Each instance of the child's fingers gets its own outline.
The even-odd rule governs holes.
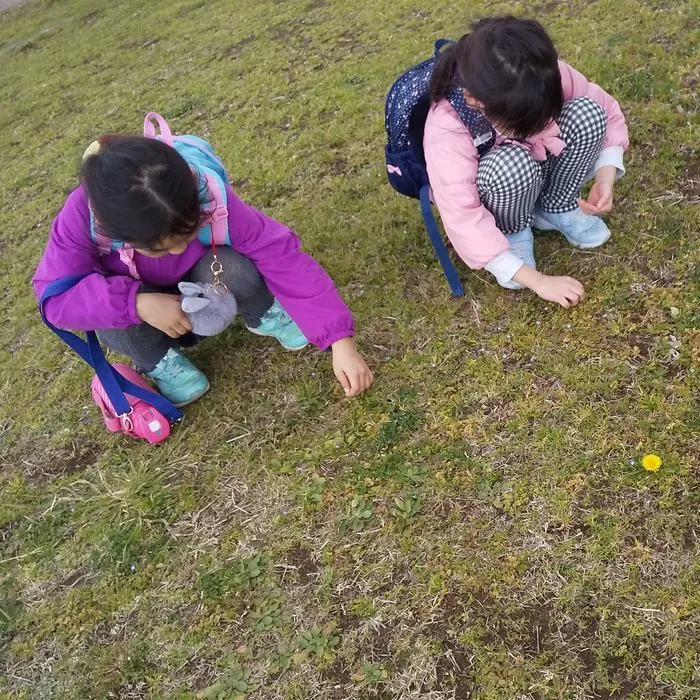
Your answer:
[[[350,391],[351,387],[350,381],[346,374],[344,370],[337,370],[335,374],[337,379],[341,385],[343,389],[346,394]]]
[[[580,292],[577,289],[573,288],[567,292],[566,297],[571,306],[577,305],[583,297],[583,293],[582,288]]]
[[[583,199],[579,199],[578,202],[580,208],[585,213],[593,215],[597,215],[601,213],[598,207]]]
[[[569,286],[570,284],[570,289],[579,295],[583,295],[584,291],[583,285],[577,280],[573,278],[568,278]]]
[[[613,197],[612,193],[608,193],[602,197],[597,204],[599,210],[603,213],[608,213],[612,208],[612,203]]]
[[[186,334],[191,330],[191,326],[188,321],[187,325],[180,320],[174,322],[170,330],[175,334],[168,333],[173,337],[179,337]]]
[[[368,389],[371,384],[371,373],[368,368],[357,368],[350,376],[352,388],[351,392],[346,395],[350,396],[358,396]]]
[[[578,202],[579,206],[584,213],[599,216],[609,213],[612,209],[613,203],[613,196],[611,192],[600,197],[595,203],[589,200],[579,199]]]
[[[572,304],[576,304],[579,299],[579,293],[575,289],[571,288],[567,289],[564,295]]]
[[[358,374],[358,382],[356,395],[363,393],[369,386],[367,373],[362,369]]]
[[[350,390],[345,392],[348,397],[352,397],[357,395],[363,391],[362,382],[359,370],[353,369],[352,371],[346,372],[350,385]]]
[[[344,370],[337,370],[336,376],[345,393],[346,397],[353,397],[362,393],[371,386],[374,378],[370,369],[366,368],[356,368]]]

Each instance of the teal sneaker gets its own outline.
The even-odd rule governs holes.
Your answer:
[[[257,327],[246,326],[249,331],[257,335],[276,338],[283,348],[290,351],[297,351],[302,349],[310,343],[297,325],[282,307],[276,299],[272,306],[264,315]]]
[[[162,395],[178,407],[182,407],[196,401],[208,391],[210,386],[206,376],[178,350],[171,348],[152,371],[145,373],[149,378],[153,379]]]
[[[590,249],[598,247],[603,244],[611,237],[611,233],[604,221],[599,217],[585,213],[580,208],[566,213],[556,213],[544,212],[538,206],[534,213],[533,227],[542,230],[556,230],[562,233],[572,246],[582,249]]]

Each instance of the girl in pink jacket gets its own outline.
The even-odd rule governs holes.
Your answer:
[[[493,274],[501,286],[511,289],[530,288],[542,298],[568,307],[577,304],[585,294],[581,283],[570,277],[552,277],[536,271],[532,228],[560,231],[571,244],[584,250],[601,246],[612,235],[601,217],[612,209],[614,181],[624,173],[623,153],[628,146],[627,127],[618,103],[608,94],[558,58],[552,41],[538,21],[496,16],[475,22],[471,31],[443,53],[433,73],[430,88],[431,108],[426,121],[423,144],[433,196],[448,236],[461,258],[473,269],[484,268]],[[475,140],[465,122],[464,114],[489,121],[493,129]],[[595,180],[587,200],[580,199],[580,188],[592,176]]]

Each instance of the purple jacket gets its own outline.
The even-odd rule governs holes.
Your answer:
[[[116,252],[101,256],[91,238],[87,195],[80,185],[69,196],[53,223],[50,238],[32,281],[37,299],[50,282],[69,275],[88,274],[74,288],[48,301],[45,308],[48,320],[58,327],[79,330],[122,328],[141,323],[136,311],[136,295],[142,283],[162,287],[176,286],[208,249],[196,239],[181,254],[152,258],[135,252],[134,258],[141,280],[131,278]],[[264,278],[271,292],[299,326],[309,340],[323,351],[342,338],[355,335],[352,317],[329,276],[315,260],[301,250],[299,238],[288,228],[241,201],[231,189],[227,188],[228,222],[232,248],[252,260]]]

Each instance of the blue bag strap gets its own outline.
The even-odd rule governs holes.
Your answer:
[[[421,210],[425,226],[442,267],[454,297],[459,297],[464,296],[464,290],[455,267],[451,259],[447,248],[443,240],[433,213],[430,198],[430,190],[429,185],[424,185],[421,189],[419,194]]]
[[[114,409],[118,416],[129,415],[131,407],[125,395],[127,393],[145,401],[165,416],[172,423],[177,422],[183,418],[182,411],[160,394],[145,389],[131,382],[121,375],[106,359],[95,332],[86,331],[87,342],[74,333],[55,327],[46,317],[44,308],[46,301],[52,297],[62,294],[70,289],[82,279],[83,275],[63,277],[49,284],[42,295],[39,303],[40,313],[45,324],[89,365],[94,369],[101,382]]]
[[[127,414],[131,409],[123,394],[127,394],[143,400],[161,413],[172,423],[180,421],[183,417],[182,411],[160,394],[143,388],[127,379],[116,370],[112,365],[107,362],[96,335],[93,331],[88,331],[87,335],[91,366],[95,369],[116,411],[116,407],[111,396],[122,396],[126,402]]]

